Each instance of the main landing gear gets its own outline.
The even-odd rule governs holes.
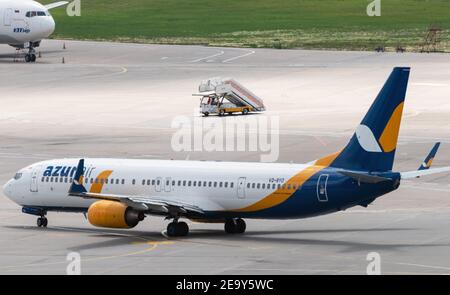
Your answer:
[[[48,219],[44,216],[40,216],[42,217],[37,218],[37,226],[40,227],[47,227],[48,223]]]
[[[246,224],[244,220],[240,218],[237,218],[233,219],[227,219],[225,222],[224,228],[226,233],[231,234],[241,234],[245,232],[246,228]]]
[[[172,237],[187,236],[189,232],[189,228],[186,222],[180,222],[176,219],[173,219],[175,220],[168,224],[167,229],[167,235]]]

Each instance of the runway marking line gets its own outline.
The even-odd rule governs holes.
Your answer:
[[[223,51],[221,51],[217,53],[216,54],[201,58],[191,61],[189,62],[194,63],[195,63],[200,61],[208,59],[222,55],[226,52]]]
[[[254,54],[255,52],[256,51],[252,50],[251,51],[245,54],[231,58],[227,59],[221,62],[223,63],[227,63],[231,61],[233,61],[237,59],[238,59]]]

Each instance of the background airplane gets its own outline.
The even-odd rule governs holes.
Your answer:
[[[226,233],[244,233],[246,229],[244,218],[282,219],[311,217],[335,212],[355,206],[367,206],[379,197],[397,189],[402,179],[410,179],[435,173],[450,171],[450,167],[420,170],[405,172],[392,172],[410,69],[406,67],[399,67],[394,69],[369,110],[345,148],[340,151],[306,164],[256,163],[118,159],[56,159],[36,163],[22,169],[4,185],[4,194],[22,207],[22,212],[39,216],[37,226],[47,226],[47,211],[87,212],[88,221],[95,226],[115,228],[132,228],[142,221],[146,215],[159,215],[172,220],[167,226],[168,236],[186,236],[189,231],[187,223],[178,219],[185,218],[201,222],[224,223]],[[430,153],[434,158],[437,148]]]
[[[36,62],[35,48],[39,46],[42,39],[49,37],[53,32],[55,28],[55,22],[48,10],[67,4],[67,1],[61,1],[45,5],[29,0],[0,0],[0,44],[7,44],[16,48],[29,49],[24,58],[26,62]]]

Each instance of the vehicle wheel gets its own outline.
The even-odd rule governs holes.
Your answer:
[[[205,112],[203,113],[206,118],[209,114],[208,112],[207,112]]]
[[[31,54],[30,60],[31,62],[35,62],[36,60],[36,55],[35,54]]]
[[[248,109],[244,109],[242,112],[243,115],[247,115],[248,113]]]
[[[44,217],[43,219],[42,217],[42,227],[47,227],[48,223],[48,219]]]
[[[231,234],[235,234],[236,232],[236,225],[233,219],[227,219],[225,222],[224,228],[226,233]]]
[[[224,110],[220,110],[219,112],[219,116],[224,116],[225,115],[225,111]]]
[[[232,115],[232,112],[228,112],[228,115]]]
[[[186,222],[179,222],[177,225],[177,235],[180,236],[187,236],[189,232],[189,228]]]
[[[43,225],[43,220],[40,216],[38,219],[37,217],[37,225],[38,227],[42,227]]]
[[[25,57],[25,62],[29,63],[30,61],[31,63],[31,55],[30,54],[26,54]]]
[[[241,234],[245,232],[246,228],[246,224],[244,220],[240,218],[239,217],[236,221],[236,233],[237,233]]]

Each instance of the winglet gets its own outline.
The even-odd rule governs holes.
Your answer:
[[[83,185],[84,173],[84,159],[80,159],[78,163],[77,168],[73,181],[69,190],[69,195],[73,195],[78,196],[82,194],[87,192]]]
[[[418,169],[419,170],[426,170],[430,168],[434,159],[435,156],[439,148],[440,144],[440,142],[437,142],[433,147],[429,154],[428,155]]]

